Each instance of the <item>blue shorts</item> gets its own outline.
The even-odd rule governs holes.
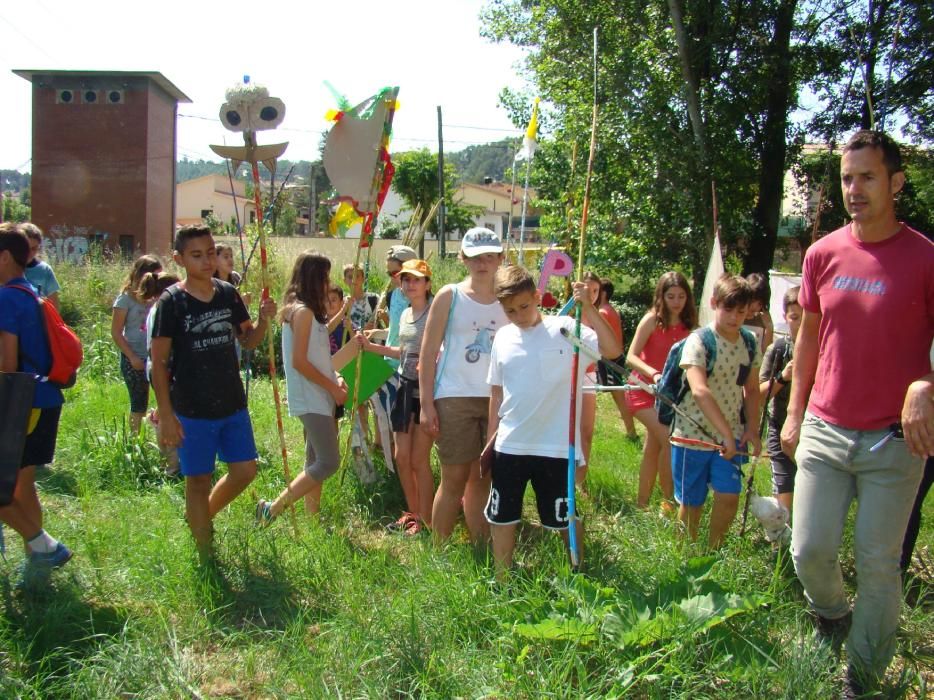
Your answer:
[[[180,472],[183,476],[195,476],[213,473],[217,458],[229,464],[254,460],[258,457],[249,414],[245,408],[229,416],[218,419],[201,419],[178,416],[184,435],[183,439],[178,448]]]
[[[674,485],[674,495],[677,502],[685,506],[696,507],[704,504],[709,486],[713,491],[726,494],[740,494],[742,486],[742,478],[741,465],[748,459],[743,456],[735,456],[732,461],[726,461],[718,451],[699,450],[677,445],[671,445],[672,474]]]

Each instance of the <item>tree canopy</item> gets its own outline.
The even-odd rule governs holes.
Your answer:
[[[857,17],[869,17],[867,3],[839,0],[765,0],[761,2],[692,0],[638,1],[491,0],[483,12],[484,34],[493,41],[505,41],[527,48],[526,75],[530,85],[527,96],[504,92],[503,101],[518,126],[527,122],[531,94],[541,95],[545,102],[542,119],[548,135],[535,158],[532,179],[546,213],[541,224],[557,238],[567,234],[580,206],[594,93],[592,76],[593,28],[599,27],[597,100],[599,109],[598,146],[592,185],[590,260],[641,279],[654,277],[660,270],[682,265],[702,272],[713,234],[715,189],[722,240],[726,251],[739,259],[745,272],[766,270],[773,265],[782,200],[784,171],[796,163],[809,132],[838,138],[855,123],[840,116],[840,101],[859,106],[859,83],[845,90],[857,62],[843,56],[847,51],[868,61],[868,39],[861,54],[840,33],[863,35]],[[874,4],[876,61],[877,93],[889,86],[889,123],[924,108],[931,96],[930,68],[925,87],[910,78],[911,69],[924,67],[930,48],[918,46],[918,27],[930,26],[930,10],[919,2],[891,1],[883,14]],[[887,44],[899,15],[908,45],[896,51],[891,84],[880,77]],[[928,95],[909,108],[906,96],[911,90]],[[799,116],[801,108],[810,109],[810,118]]]
[[[438,167],[438,155],[424,149],[394,155],[395,171],[392,186],[404,200],[408,208],[413,210],[420,205],[422,212],[427,212],[439,198]],[[459,182],[454,166],[446,162],[444,166],[444,189],[445,231],[464,231],[472,227],[475,208],[461,203],[454,198]],[[437,219],[427,228],[431,232],[437,234]]]

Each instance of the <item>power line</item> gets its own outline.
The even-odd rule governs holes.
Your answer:
[[[486,127],[451,124],[444,124],[443,126],[451,128],[455,128],[476,130],[498,132],[510,132],[518,135],[524,133],[525,130],[512,127],[500,128]]]
[[[0,14],[0,20],[3,20],[9,27],[50,60],[57,61],[58,59],[47,52],[43,47],[22,31],[8,19]]]

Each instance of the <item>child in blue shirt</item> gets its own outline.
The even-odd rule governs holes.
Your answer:
[[[72,551],[46,533],[43,528],[43,515],[35,486],[35,466],[53,462],[60,415],[64,400],[61,389],[52,383],[37,381],[33,401],[33,415],[30,421],[32,429],[27,435],[11,504],[0,507],[0,520],[22,536],[27,548],[27,567],[61,567],[72,557]],[[49,371],[52,359],[35,288],[26,279],[24,273],[30,250],[29,241],[20,224],[0,224],[0,345],[0,372],[25,372],[43,375]]]
[[[61,288],[53,269],[49,264],[38,257],[42,246],[43,234],[40,228],[31,222],[21,223],[21,228],[28,238],[30,248],[29,255],[25,269],[25,277],[37,291],[41,297],[47,298],[54,306],[59,307],[59,292]]]

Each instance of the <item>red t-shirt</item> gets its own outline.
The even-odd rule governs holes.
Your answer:
[[[854,430],[878,430],[899,420],[908,385],[931,371],[929,355],[934,334],[934,245],[921,234],[903,225],[897,234],[881,242],[868,243],[857,240],[848,225],[823,238],[808,249],[804,261],[799,302],[806,311],[822,314],[818,335],[819,349],[817,371],[808,406],[812,413],[833,424]]]
[[[609,304],[603,304],[598,309],[598,313],[606,320],[613,330],[618,341],[622,344],[623,340],[623,337],[620,314]]]
[[[651,367],[655,368],[660,373],[663,369],[671,348],[675,343],[686,338],[690,334],[690,330],[681,322],[676,325],[668,328],[656,327],[649,336],[643,349],[639,354],[639,358]],[[634,372],[642,381],[649,384],[653,383],[653,377],[644,377],[638,372]]]

